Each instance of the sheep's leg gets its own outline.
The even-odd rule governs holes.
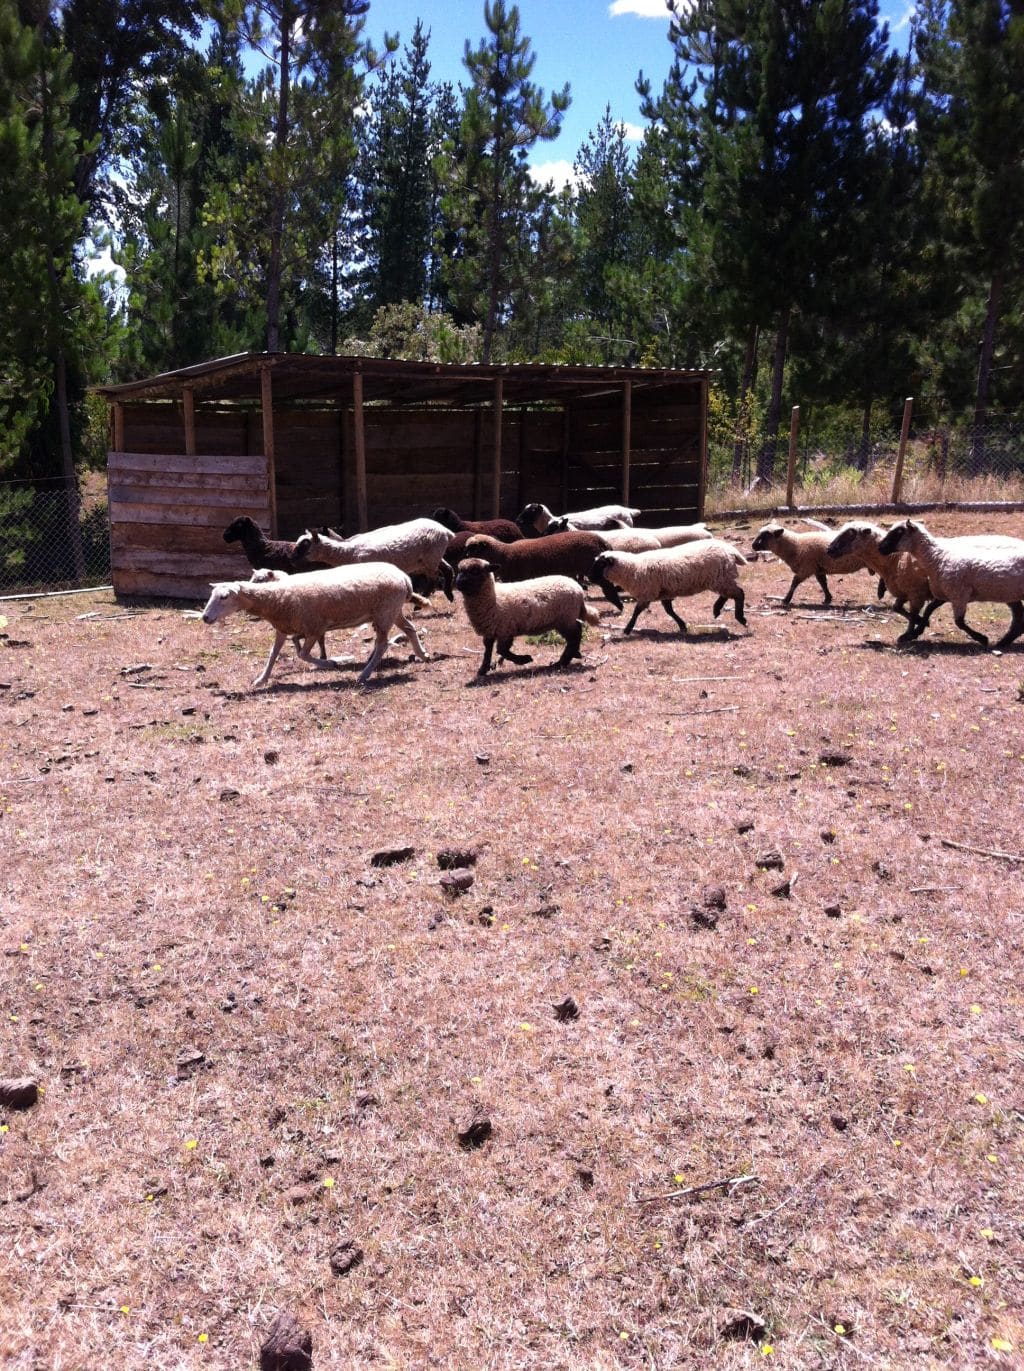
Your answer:
[[[533,659],[531,655],[513,653],[512,648],[514,638],[499,640],[497,645],[499,660],[505,660],[510,661],[517,665],[523,665],[531,663]]]
[[[450,601],[454,600],[453,590],[454,580],[454,571],[450,564],[443,557],[438,565],[445,597]]]
[[[798,587],[806,577],[802,577],[794,573],[791,584],[787,593],[782,601],[782,605],[787,607],[791,604],[794,593]]]
[[[326,659],[328,655],[326,649],[325,636],[322,635],[317,639],[320,652],[321,659]]]
[[[289,635],[278,631],[265,666],[263,670],[252,683],[253,687],[261,686],[268,680],[275,662],[281,650]]]
[[[830,592],[825,574],[820,569],[814,573],[816,579],[823,590],[824,594],[824,599],[823,603],[827,605],[832,603],[832,596]]]
[[[954,606],[954,623],[973,640],[986,647],[990,644],[986,635],[971,628],[967,623],[965,617],[966,605],[961,606]]]
[[[421,660],[428,660],[428,655],[424,649],[421,641],[415,628],[412,623],[404,613],[399,612],[395,621],[397,627],[401,629],[417,657]]]
[[[713,607],[713,617],[718,618],[728,598],[732,598],[734,603],[734,611],[737,622],[746,628],[747,622],[744,612],[745,602],[745,593],[739,586],[732,597],[724,595],[719,596]]]
[[[606,599],[610,601],[620,613],[624,610],[624,604],[619,594],[618,590],[610,581],[603,577],[597,576],[594,581],[599,587],[603,593]]]
[[[369,659],[357,678],[358,684],[365,684],[379,664],[385,654],[388,644],[388,629],[380,626],[375,628],[376,636],[374,647]]]
[[[1024,602],[1020,600],[1009,603],[1012,615],[1012,621],[1009,629],[997,643],[995,647],[1002,648],[1008,646],[1024,633]]]
[[[879,577],[877,589],[877,599],[882,600],[887,592],[886,584],[884,578]]]
[[[666,613],[675,621],[684,635],[687,633],[687,626],[684,620],[676,613],[671,599],[662,599],[661,604]]]
[[[484,640],[484,655],[482,663],[477,673],[479,678],[485,675],[491,670],[492,656],[495,641],[493,637],[489,637]]]
[[[897,638],[898,643],[913,641],[921,636],[930,623],[931,618],[936,609],[947,602],[943,599],[933,597],[922,612],[918,612],[916,622],[912,619],[909,628]]]
[[[624,634],[629,634],[634,627],[640,614],[646,610],[649,606],[650,602],[637,601],[634,610],[633,615],[624,629]]]
[[[566,645],[556,665],[560,668],[567,667],[575,658],[582,658],[580,647],[582,637],[583,623],[577,620],[572,627],[565,630],[559,630],[563,635],[566,641]]]

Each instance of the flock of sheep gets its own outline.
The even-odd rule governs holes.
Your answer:
[[[620,612],[624,608],[620,591],[634,599],[634,610],[623,632],[632,632],[639,615],[657,600],[684,634],[688,630],[672,603],[679,597],[713,592],[715,618],[730,599],[738,622],[746,625],[740,570],[747,560],[732,544],[714,537],[702,523],[647,530],[632,525],[640,510],[613,505],[556,517],[543,504],[529,504],[516,520],[463,520],[451,509],[344,539],[328,529],[304,532],[294,543],[267,539],[253,520],[241,515],[224,531],[225,542],[240,542],[253,570],[252,580],[216,583],[201,617],[211,624],[241,609],[269,622],[277,632],[270,656],[253,686],[264,685],[286,640],[292,638],[301,659],[318,668],[340,664],[326,655],[325,633],[370,623],[376,632],[373,650],[358,678],[364,684],[382,660],[394,628],[406,637],[419,659],[428,656],[404,607],[440,586],[451,601],[460,592],[470,624],[484,643],[480,677],[490,670],[496,648],[498,660],[522,665],[533,659],[513,651],[515,637],[556,631],[566,641],[558,666],[578,658],[584,625],[598,623],[597,613],[585,598],[584,584],[591,581]],[[857,520],[836,531],[816,523],[805,533],[770,522],[754,537],[753,550],[773,552],[792,570],[792,582],[782,604],[789,606],[796,587],[813,575],[831,602],[827,576],[866,569],[879,574],[879,595],[890,592],[909,621],[900,643],[919,638],[939,605],[950,603],[957,626],[985,647],[989,640],[965,623],[967,604],[983,601],[1010,605],[1013,622],[996,646],[1005,648],[1024,632],[1024,540],[1000,535],[935,538],[919,523],[907,518],[888,530]]]

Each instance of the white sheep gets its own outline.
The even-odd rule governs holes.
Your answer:
[[[879,598],[886,589],[895,597],[897,611],[906,614],[911,626],[915,624],[924,606],[931,596],[927,574],[917,560],[908,551],[884,555],[878,550],[887,533],[883,528],[867,521],[850,521],[833,536],[827,547],[828,556],[834,560],[852,557],[859,558],[862,565],[880,576]]]
[[[341,665],[341,661],[331,658],[314,659],[311,654],[313,644],[329,629],[353,628],[370,621],[376,633],[373,651],[357,680],[363,685],[378,665],[388,645],[388,635],[393,626],[400,628],[421,660],[428,659],[413,624],[405,617],[403,605],[413,595],[410,577],[388,562],[367,562],[359,565],[338,567],[286,577],[260,582],[233,581],[214,584],[201,618],[210,625],[237,611],[246,611],[272,624],[277,634],[264,669],[252,683],[255,688],[266,683],[283,644],[289,636],[301,639],[300,658],[318,668]]]
[[[555,517],[547,506],[537,501],[527,505],[515,521],[522,531],[529,536],[547,532],[563,532],[575,529],[600,531],[618,526],[632,526],[635,518],[643,511],[622,505],[609,505],[572,512]],[[553,522],[556,527],[548,529]]]
[[[512,652],[513,639],[520,634],[556,631],[565,639],[566,645],[557,665],[562,668],[581,656],[580,647],[584,621],[591,624],[599,623],[598,613],[586,604],[584,592],[578,582],[567,576],[551,575],[501,585],[495,584],[492,565],[480,558],[470,557],[461,561],[454,585],[462,593],[469,622],[484,641],[484,658],[476,675],[483,676],[491,669],[492,652],[496,643],[499,661],[507,660],[519,665],[532,662],[532,656]]]
[[[863,569],[864,564],[858,556],[851,555],[837,558],[829,555],[828,549],[838,530],[832,530],[813,521],[804,521],[816,523],[815,532],[797,532],[774,522],[764,526],[754,538],[752,545],[754,551],[769,550],[785,562],[793,573],[792,582],[781,604],[789,606],[796,588],[813,574],[824,592],[824,601],[826,605],[833,601],[825,574],[844,574]]]
[[[393,564],[410,576],[422,575],[433,581],[440,579],[446,596],[452,601],[453,569],[443,558],[454,536],[451,530],[432,519],[418,518],[400,524],[385,526],[341,540],[335,539],[321,532],[306,531],[295,541],[297,555],[308,556],[334,567],[372,561],[384,561]]]
[[[900,643],[920,637],[935,610],[944,603],[950,603],[956,625],[976,642],[988,647],[988,637],[972,629],[965,621],[967,604],[978,602],[1004,603],[1010,607],[1012,617],[1010,627],[995,646],[1003,648],[1015,641],[1024,631],[1024,540],[992,536],[983,540],[972,536],[945,538],[935,537],[921,524],[909,518],[891,527],[879,546],[879,553],[886,555],[902,551],[910,553],[920,564],[927,575],[932,598],[924,612],[899,638]]]
[[[681,546],[687,543],[711,539],[713,535],[703,524],[687,526],[673,526],[662,528],[621,527],[601,530],[598,535],[610,550],[619,551],[638,552]],[[552,525],[547,532],[552,532]]]
[[[710,539],[715,537],[703,522],[698,524],[669,526],[644,530],[653,534],[657,537],[659,544],[662,548],[681,546],[688,543]]]
[[[727,599],[734,600],[736,620],[745,627],[744,593],[739,583],[737,568],[746,564],[746,559],[735,547],[719,538],[687,544],[677,548],[633,554],[614,552],[602,553],[595,561],[595,574],[607,579],[634,597],[636,604],[632,617],[623,632],[631,633],[639,616],[653,601],[658,600],[683,633],[687,632],[686,624],[675,612],[672,602],[675,597],[714,591],[717,595],[712,614],[717,618]]]

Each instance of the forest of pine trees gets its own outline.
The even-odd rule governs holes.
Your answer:
[[[488,0],[465,46],[464,76],[455,87],[432,79],[429,19],[374,51],[365,37],[369,0],[0,0],[0,480],[70,476],[100,450],[86,389],[244,350],[350,351],[417,358],[715,367],[721,404],[732,417],[758,411],[770,441],[792,402],[840,412],[864,430],[912,393],[935,413],[977,417],[1024,406],[1024,0],[920,0],[905,49],[895,49],[874,0],[699,0],[675,10],[670,73],[660,90],[637,74],[647,132],[635,150],[609,109],[576,153],[574,185],[560,192],[534,183],[527,167],[559,131],[570,90],[543,91],[532,80],[533,48],[515,5]],[[105,248],[124,272],[123,284],[89,272]]]

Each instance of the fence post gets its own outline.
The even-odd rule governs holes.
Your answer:
[[[789,445],[787,475],[787,486],[786,505],[790,510],[794,509],[794,492],[795,472],[798,443],[800,406],[793,406],[791,413],[791,421]]]
[[[898,505],[901,501],[904,460],[908,442],[913,406],[913,397],[907,397],[905,401],[899,446],[893,480],[891,499],[892,505]]]

